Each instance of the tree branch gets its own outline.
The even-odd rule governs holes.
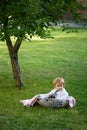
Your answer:
[[[8,17],[6,17],[4,21],[3,30],[4,28],[4,33],[6,41],[7,46],[11,46],[9,47],[13,48],[12,41],[11,43],[10,34],[9,36],[7,25],[8,27]]]
[[[14,51],[17,53],[21,45],[23,37],[22,39],[22,37],[18,37],[15,43],[14,47]]]

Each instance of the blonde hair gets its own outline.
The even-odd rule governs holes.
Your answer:
[[[60,84],[64,86],[65,82],[64,84],[64,80],[65,79],[58,77],[54,79],[53,82],[53,86],[57,85],[55,84]]]

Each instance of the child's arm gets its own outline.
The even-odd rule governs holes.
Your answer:
[[[57,89],[55,89],[51,90],[48,94],[48,97],[50,97],[56,93],[57,91]]]

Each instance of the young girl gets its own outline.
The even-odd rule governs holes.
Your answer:
[[[49,92],[50,93],[44,94],[39,94],[34,96],[33,98],[24,100],[19,100],[21,101],[19,102],[23,104],[23,106],[28,107],[33,106],[36,102],[41,105],[45,107],[54,107],[58,108],[63,107],[67,107],[72,108],[76,103],[75,98],[74,98],[70,96],[69,95],[67,91],[65,90],[64,85],[64,79],[59,77],[57,77],[57,78],[53,80],[53,83],[54,89]]]

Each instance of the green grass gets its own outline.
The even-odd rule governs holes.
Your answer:
[[[7,48],[4,42],[0,42],[0,130],[86,130],[87,128],[87,73],[87,30],[85,29],[79,29],[78,33],[72,32],[74,33],[69,33],[63,32],[58,28],[57,28],[51,32],[54,35],[54,39],[50,39],[42,40],[38,38],[34,38],[31,42],[25,41],[23,41],[23,43],[20,49],[19,54],[19,61],[24,84],[24,88],[22,90],[16,89],[12,74],[10,62]],[[39,93],[45,93],[49,92],[52,88],[52,83],[53,79],[58,76],[64,77],[65,81],[65,86],[70,95],[74,96],[76,98],[77,102],[76,106],[74,108],[70,109],[62,109],[44,108],[38,105],[35,106],[30,108],[24,108],[19,102],[20,99],[23,99],[30,98],[35,95]]]

